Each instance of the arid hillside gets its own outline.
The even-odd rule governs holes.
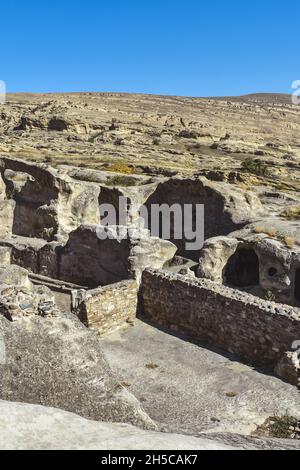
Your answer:
[[[210,170],[225,171],[240,170],[243,162],[247,159],[248,165],[254,162],[255,175],[267,176],[264,168],[268,167],[268,175],[284,184],[296,186],[300,177],[299,167],[300,155],[300,108],[293,105],[289,95],[258,94],[241,97],[215,98],[210,99],[107,93],[82,93],[78,94],[20,94],[8,95],[6,104],[0,108],[0,154],[36,161],[49,163],[53,166],[64,164],[101,169],[107,168],[114,171],[153,174],[184,173],[195,173]]]

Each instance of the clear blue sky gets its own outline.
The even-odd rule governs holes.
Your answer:
[[[115,91],[197,96],[232,95],[255,92],[291,92],[291,82],[300,78],[300,1],[242,0],[172,0],[107,0],[60,0],[45,1],[29,0],[10,0],[0,4],[1,21],[0,30],[1,46],[0,79],[6,82],[8,91],[47,92],[80,91]]]

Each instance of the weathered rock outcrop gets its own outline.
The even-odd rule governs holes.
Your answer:
[[[281,377],[288,382],[294,384],[300,388],[300,340],[299,342],[299,348],[292,351],[287,352],[277,366],[275,370],[276,374]]]
[[[300,259],[299,238],[277,232],[269,223],[269,228],[264,228],[263,223],[259,222],[231,234],[227,237],[215,237],[206,241],[200,253],[198,272],[198,277],[207,279],[226,284],[234,288],[250,289],[252,293],[280,302],[295,305],[300,305],[300,294],[299,273]]]
[[[173,258],[177,249],[172,243],[154,237],[150,237],[147,231],[141,233],[127,227],[103,227],[91,225],[87,226],[81,226],[71,234],[66,245],[62,250],[60,256],[60,279],[89,287],[109,284],[132,278],[139,280],[144,269],[149,266],[160,267]]]
[[[6,192],[6,187],[4,183],[3,179],[0,174],[0,217],[1,221],[0,230],[0,237],[4,237],[12,232],[13,222],[13,217],[15,206],[15,202],[7,197]]]
[[[180,205],[183,211],[185,205],[204,205],[204,231],[204,235],[205,239],[221,235],[226,235],[233,231],[245,225],[249,220],[257,218],[259,214],[263,211],[262,206],[257,196],[253,193],[241,190],[225,183],[212,182],[204,178],[195,178],[191,179],[177,178],[172,178],[167,181],[160,183],[148,199],[146,203],[150,216],[148,220],[150,221],[149,228],[151,228],[151,204],[167,204],[170,208],[174,204]],[[187,251],[185,245],[187,240],[184,236],[182,240],[176,240],[171,237],[171,241],[178,247],[178,254],[192,259],[198,259],[199,255],[199,250],[193,251]],[[171,233],[174,233],[174,224],[171,227]],[[195,229],[195,219],[193,219],[193,228]]]
[[[0,450],[7,450],[138,450],[182,450],[300,450],[296,440],[264,439],[234,434],[201,434],[197,437],[184,435],[144,431],[131,425],[97,422],[84,419],[74,414],[55,409],[33,405],[0,401],[2,438],[0,438]]]
[[[66,175],[44,164],[34,164],[2,157],[0,163],[3,182],[1,188],[6,192],[5,203],[3,210],[7,228],[2,236],[10,232],[16,235],[43,239],[50,241],[56,238],[66,237],[69,232],[83,223],[99,223],[98,203],[99,189],[97,185],[81,183],[72,179]]]
[[[51,408],[18,403],[0,402],[1,426],[0,450],[134,450],[138,449],[165,450],[169,449],[186,450],[232,450],[238,447],[223,444],[205,438],[172,434],[144,431],[133,426],[99,422],[84,419],[74,414]]]
[[[0,399],[14,401],[44,405],[59,408],[76,413],[86,418],[103,421],[132,423],[143,428],[154,429],[155,426],[151,420],[142,410],[139,403],[114,377],[105,360],[96,334],[85,328],[73,314],[67,314],[56,317],[48,317],[32,316],[28,318],[21,318],[15,322],[10,322],[0,314],[0,332],[1,342],[5,347],[5,360],[0,361]]]

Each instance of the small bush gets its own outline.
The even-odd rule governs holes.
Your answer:
[[[272,291],[267,291],[265,297],[266,300],[272,302],[274,302],[276,300],[275,295]]]
[[[199,137],[199,133],[196,131],[191,130],[187,129],[183,129],[183,130],[179,132],[178,137],[182,138],[195,139]]]
[[[134,186],[137,184],[137,180],[133,177],[124,175],[116,175],[109,179],[106,183],[107,186],[116,186],[125,187]]]
[[[118,163],[117,163],[110,165],[107,169],[107,171],[114,172],[114,173],[131,174],[133,173],[133,168],[126,164],[122,162]]]
[[[268,167],[266,163],[258,159],[253,159],[250,157],[245,159],[241,166],[243,170],[256,175],[257,176],[268,176],[269,172]]]
[[[283,416],[277,416],[268,418],[262,426],[258,427],[257,431],[254,434],[261,436],[265,436],[273,438],[286,439],[300,439],[299,427],[300,423],[298,419],[288,415]]]
[[[209,147],[214,150],[215,150],[219,148],[219,144],[216,142],[215,142]]]

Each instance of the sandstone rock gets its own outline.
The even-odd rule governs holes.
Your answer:
[[[282,378],[288,382],[300,387],[300,349],[296,351],[287,352],[282,359],[275,369],[275,373]]]
[[[98,422],[84,419],[74,414],[61,411],[61,410],[33,405],[0,401],[1,422],[0,427],[1,434],[0,443],[0,450],[138,450],[171,450],[175,449],[180,450],[235,450],[235,446],[226,445],[206,438],[145,431],[129,425]]]
[[[209,279],[216,282],[223,282],[223,271],[226,264],[231,255],[235,252],[238,246],[238,240],[228,237],[216,237],[214,238],[208,239],[205,243],[203,248],[200,253],[199,266],[197,272],[198,277],[203,278]]]
[[[13,285],[17,287],[31,289],[32,285],[28,277],[28,272],[24,269],[20,267],[14,265],[8,266],[3,264],[0,268],[0,285],[4,284],[9,285]]]
[[[142,410],[139,403],[114,377],[105,360],[96,334],[85,328],[73,314],[63,316],[42,318],[38,316],[24,318],[12,323],[0,315],[0,333],[5,345],[6,355],[6,361],[0,365],[0,398],[4,400],[18,401],[55,407],[76,413],[86,418],[103,421],[132,423],[143,428],[152,429],[156,427],[151,420]]]
[[[142,232],[143,237],[133,229],[126,227],[104,227],[88,225],[80,227],[70,234],[68,242],[61,252],[60,273],[61,279],[81,285],[92,287],[113,283],[132,278],[140,279],[143,269],[148,266],[162,267],[168,261],[172,259],[176,252],[176,248],[172,243],[153,237],[149,237],[148,231]],[[101,239],[104,235],[105,239]]]
[[[15,202],[7,198],[6,191],[6,187],[3,179],[0,174],[0,214],[1,220],[0,233],[0,237],[4,237],[12,232],[13,222],[13,215],[15,207]]]
[[[83,223],[99,223],[98,204],[98,199],[100,188],[95,185],[82,183],[73,180],[66,175],[43,164],[33,164],[7,158],[2,158],[1,163],[1,168],[4,185],[10,199],[3,197],[0,201],[0,212],[2,206],[3,218],[6,223],[5,236],[9,231],[17,235],[35,238],[40,238],[51,241],[58,237],[66,237],[68,233]]]
[[[257,217],[259,213],[263,212],[262,206],[258,198],[254,193],[246,192],[225,183],[212,182],[204,178],[183,179],[176,177],[160,183],[145,203],[149,213],[151,215],[151,206],[154,204],[166,204],[171,208],[175,203],[184,209],[184,205],[191,205],[195,207],[196,204],[204,206],[204,221],[198,219],[198,224],[204,224],[204,238],[207,239],[215,236],[226,235],[234,230],[242,227],[250,220]],[[186,236],[179,240],[171,238],[171,240],[178,248],[178,255],[195,260],[199,258],[199,249],[194,251],[188,251],[186,248]],[[193,218],[193,228],[195,229],[195,215]],[[171,229],[171,233],[175,232],[172,224]],[[150,226],[151,230],[152,219],[150,215]],[[202,225],[198,225],[198,231]]]
[[[264,225],[260,222],[248,225],[226,237],[215,237],[206,241],[200,253],[198,272],[198,277],[203,277],[218,282],[227,284],[234,288],[246,288],[255,295],[279,302],[298,306],[300,299],[300,293],[297,281],[297,275],[300,258],[300,251],[297,238],[293,238],[287,235],[283,235],[268,226],[268,218]]]

